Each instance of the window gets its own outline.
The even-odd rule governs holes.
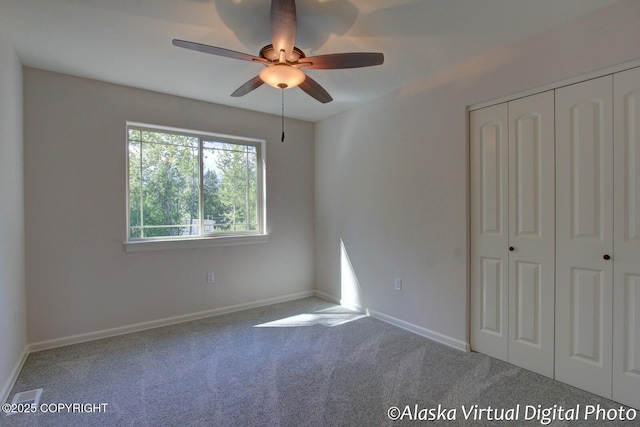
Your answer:
[[[262,153],[264,141],[259,140],[145,125],[128,124],[128,224],[127,241],[172,240],[250,235],[264,234],[263,167]]]

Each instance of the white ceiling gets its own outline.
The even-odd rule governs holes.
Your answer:
[[[137,87],[262,112],[281,114],[280,91],[265,85],[241,98],[231,98],[229,94],[260,71],[261,65],[201,53],[175,47],[170,43],[174,37],[257,55],[261,47],[270,43],[269,0],[0,0],[0,34],[13,42],[23,63],[28,66]],[[286,116],[315,122],[353,107],[490,50],[510,44],[611,4],[617,0],[297,0],[298,28],[296,45],[308,55],[361,51],[380,51],[386,55],[383,66],[346,70],[310,70],[306,71],[333,96],[334,102],[322,105],[297,88],[285,91]]]

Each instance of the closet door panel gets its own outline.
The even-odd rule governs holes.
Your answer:
[[[553,90],[510,102],[508,107],[509,113],[509,247],[514,250],[509,252],[509,328],[509,362],[549,377],[553,377],[554,357],[554,314],[555,212],[555,161],[554,97]]]
[[[603,256],[613,254],[613,135],[612,76],[607,76],[556,90],[556,314],[555,373],[556,379],[606,397],[611,397],[612,343],[612,293],[613,263]]]
[[[502,360],[508,360],[508,267],[507,263],[508,245],[508,189],[507,104],[500,104],[471,112],[470,116],[471,214],[471,278],[471,343],[472,349]]]
[[[614,75],[614,159],[616,166],[614,173],[615,186],[614,251],[613,263],[614,269],[613,382],[613,399],[640,409],[640,69],[633,69]]]

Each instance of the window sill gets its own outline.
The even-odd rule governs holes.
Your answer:
[[[171,240],[145,240],[126,242],[124,244],[124,248],[127,253],[156,251],[169,250],[195,249],[225,246],[264,243],[268,241],[268,234],[253,234],[251,235],[237,235],[213,237],[206,237],[189,239]]]

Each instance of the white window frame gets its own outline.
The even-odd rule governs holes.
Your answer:
[[[265,177],[266,141],[261,139],[222,134],[135,122],[127,122],[125,131],[126,173],[126,224],[124,245],[126,252],[134,252],[181,249],[201,248],[232,245],[260,243],[265,243],[268,239],[266,228],[266,181]],[[217,141],[241,145],[248,145],[256,147],[257,155],[257,181],[256,185],[257,213],[257,231],[237,231],[206,233],[198,236],[176,237],[155,237],[134,239],[130,239],[129,182],[129,129],[153,132],[165,132],[199,138],[200,201],[199,206],[200,232],[203,233],[203,195],[204,189],[202,184],[203,166],[203,146],[202,141],[213,139]]]

